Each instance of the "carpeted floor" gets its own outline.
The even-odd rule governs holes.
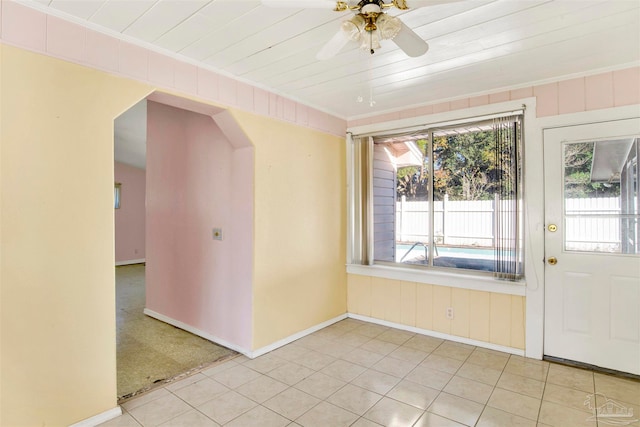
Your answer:
[[[145,268],[143,264],[116,267],[117,353],[117,391],[119,400],[129,397],[179,375],[228,357],[235,356],[236,352],[142,314],[145,304]]]

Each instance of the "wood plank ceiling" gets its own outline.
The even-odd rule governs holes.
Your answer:
[[[409,58],[390,41],[383,41],[382,48],[372,55],[350,43],[334,59],[318,61],[314,55],[338,30],[342,21],[350,17],[350,13],[319,9],[270,8],[258,1],[240,0],[21,0],[25,4],[43,8],[59,16],[64,15],[93,28],[100,27],[105,31],[127,40],[147,43],[248,82],[345,118],[355,118],[475,94],[480,94],[554,79],[635,65],[640,61],[640,0],[466,0],[405,11],[391,11],[431,45],[427,54],[417,58]]]

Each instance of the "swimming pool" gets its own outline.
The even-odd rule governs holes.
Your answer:
[[[433,266],[442,267],[461,268],[474,270],[495,271],[496,253],[494,249],[488,248],[453,247],[436,245],[436,251],[433,262]],[[417,245],[411,249],[414,244],[396,244],[396,262],[400,262],[417,265],[423,265],[427,264],[428,254],[428,249],[421,245]],[[504,252],[505,256],[509,252]]]

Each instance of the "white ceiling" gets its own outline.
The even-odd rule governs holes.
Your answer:
[[[258,1],[237,0],[22,0],[58,14],[63,13],[93,28],[100,27],[117,36],[153,45],[211,68],[345,118],[353,118],[475,94],[480,94],[577,74],[581,75],[636,64],[640,61],[640,0],[464,0],[401,12],[393,9],[391,13],[397,16],[430,44],[430,50],[419,58],[409,58],[390,41],[383,41],[382,47],[373,55],[349,43],[334,59],[319,61],[314,57],[320,47],[329,40],[351,13],[319,9],[270,8]],[[370,107],[371,94],[376,105]]]
[[[139,102],[114,120],[114,160],[123,163],[142,169],[146,169],[146,146],[147,124],[147,101],[146,99]]]

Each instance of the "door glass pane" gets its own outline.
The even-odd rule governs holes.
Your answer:
[[[564,246],[567,251],[593,252],[627,254],[640,254],[639,236],[640,214],[638,192],[638,158],[639,148],[638,137],[614,140],[571,143],[563,144],[564,215]]]

